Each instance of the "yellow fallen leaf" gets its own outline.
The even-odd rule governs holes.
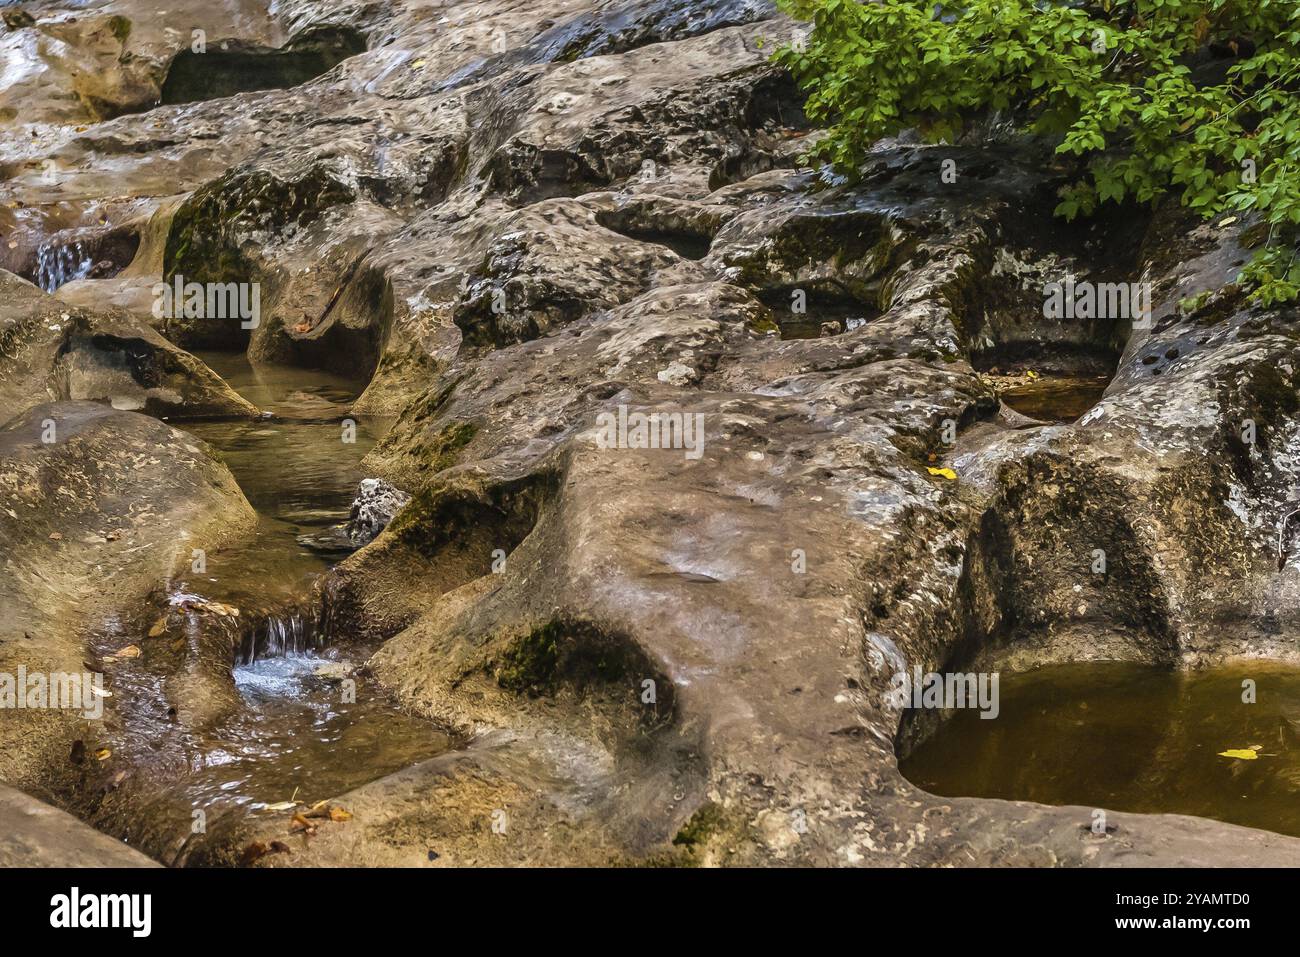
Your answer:
[[[344,822],[350,820],[352,817],[351,813],[336,807],[329,808],[329,817],[332,822]]]
[[[223,617],[238,617],[241,611],[236,607],[219,602],[213,601],[203,601],[196,603],[195,607],[199,609],[211,612]]]
[[[285,801],[267,805],[265,809],[267,811],[275,812],[293,809],[298,806],[296,801]]]
[[[949,468],[942,468],[928,467],[929,474],[936,476],[941,476],[949,480],[956,480],[957,478],[955,471]]]
[[[1029,379],[1036,379],[1040,376],[1037,372],[1030,370],[1026,372]]]
[[[1219,225],[1221,227],[1225,227],[1237,222],[1239,217],[1233,216],[1229,216],[1220,222]]]
[[[153,638],[160,636],[166,629],[166,617],[159,619],[150,629],[148,633],[148,637]]]
[[[112,754],[111,750],[107,748],[104,748],[96,751],[95,756],[98,760],[103,761],[109,758]]]
[[[135,658],[140,656],[142,652],[138,646],[132,644],[126,646],[115,653],[112,657],[131,658]]]
[[[1255,750],[1245,749],[1230,749],[1223,752],[1218,752],[1219,756],[1239,759],[1244,760],[1254,760],[1258,758],[1258,754]]]

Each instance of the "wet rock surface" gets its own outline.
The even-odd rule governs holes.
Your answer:
[[[933,715],[907,716],[888,694],[896,672],[1027,667],[1110,657],[1187,667],[1237,656],[1294,660],[1300,555],[1287,518],[1300,508],[1300,408],[1292,310],[1259,310],[1229,284],[1249,226],[1197,225],[1163,209],[1061,228],[1053,167],[1028,143],[953,148],[880,143],[861,183],[848,187],[795,164],[812,137],[796,92],[767,56],[795,27],[764,2],[499,2],[344,6],[298,0],[266,11],[218,3],[212,36],[239,40],[230,57],[294,49],[292,37],[334,38],[345,57],[299,87],[166,96],[168,50],[149,54],[146,86],[164,104],[135,114],[146,93],[117,94],[111,118],[77,131],[69,103],[47,101],[36,132],[0,147],[0,226],[14,237],[6,265],[22,273],[50,233],[90,227],[132,231],[139,246],[118,274],[79,279],[40,303],[113,301],[180,347],[240,348],[254,358],[370,378],[351,411],[399,417],[363,466],[384,481],[363,497],[349,533],[371,542],[329,574],[321,600],[337,640],[384,642],[365,667],[384,690],[467,745],[337,796],[352,818],[322,823],[261,865],[530,863],[1031,865],[1295,863],[1296,840],[1201,819],[1112,813],[1107,835],[1091,834],[1091,809],[929,796],[899,774],[897,759],[933,728]],[[260,284],[263,315],[255,330],[188,320],[152,321],[142,289],[173,279]],[[1152,281],[1151,323],[1126,317],[1048,318],[1042,284],[1067,276],[1094,283]],[[1081,414],[1023,416],[998,397],[1032,373],[1095,376],[1105,393]],[[244,821],[190,849],[189,863],[251,863],[246,848],[290,839],[288,814]],[[55,364],[23,358],[0,386],[27,395]],[[632,436],[652,414],[676,429],[668,448]],[[37,43],[45,7],[31,2],[23,43]]]
[[[0,784],[0,818],[5,822],[5,831],[0,840],[0,867],[151,867],[157,865],[144,855],[82,823],[70,815],[11,788]]]
[[[199,359],[173,345],[146,323],[124,311],[97,311],[64,304],[13,275],[0,271],[0,399],[8,415],[15,415],[36,404],[59,399],[102,402],[115,408],[175,419],[255,417],[257,409],[238,394]]]
[[[91,633],[105,621],[139,604],[198,549],[214,551],[250,533],[254,513],[228,471],[202,442],[146,416],[85,402],[58,402],[37,407],[0,427],[0,542],[7,585],[0,595],[0,671],[15,677],[20,667],[52,690],[58,676],[77,676],[76,693],[29,709],[6,706],[1,724],[0,774],[6,782],[42,793],[60,792],[92,766],[114,705],[109,665],[92,645]]]

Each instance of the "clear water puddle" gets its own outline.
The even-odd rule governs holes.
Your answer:
[[[252,366],[241,354],[199,353],[231,386],[272,416],[263,420],[183,423],[179,426],[216,447],[260,517],[258,532],[250,543],[208,555],[202,573],[188,569],[168,584],[166,632],[154,635],[142,633],[149,624],[112,622],[95,644],[102,655],[131,642],[143,650],[137,658],[111,663],[117,720],[109,722],[107,744],[130,765],[125,780],[115,780],[118,766],[108,760],[101,771],[114,787],[132,788],[133,797],[93,822],[159,858],[168,861],[190,837],[193,811],[202,810],[210,823],[233,812],[264,813],[266,806],[292,800],[309,803],[334,796],[448,749],[453,742],[433,727],[402,712],[355,668],[375,649],[346,641],[323,645],[308,601],[314,580],[342,556],[305,543],[345,522],[361,474],[359,461],[391,423],[356,417],[356,442],[343,442],[343,418],[362,384],[313,370]],[[211,722],[179,721],[170,695],[203,654],[200,646],[225,648],[233,667],[237,707],[216,707]],[[192,615],[187,608],[212,602],[239,610],[239,616]],[[256,620],[260,637],[255,649],[247,642],[248,625]],[[232,634],[246,633],[237,655]]]
[[[197,801],[209,804],[221,800],[253,809],[295,798],[308,803],[331,797],[449,748],[450,740],[421,721],[400,713],[385,699],[368,692],[360,680],[355,704],[344,703],[340,681],[330,673],[343,659],[340,654],[327,652],[263,659],[235,670],[235,683],[246,707],[219,728],[206,744],[202,766],[189,776],[184,789]]]
[[[1067,664],[1001,678],[999,717],[988,721],[973,710],[958,710],[899,765],[914,784],[938,795],[984,797],[1137,812],[1190,814],[1300,837],[1300,670],[1273,664],[1238,664],[1190,673],[1122,663]],[[1243,703],[1244,681],[1254,681],[1256,703]],[[1220,755],[1229,750],[1256,754],[1253,760]]]
[[[1100,401],[1110,381],[1110,376],[1057,375],[1048,373],[1027,381],[1012,383],[999,391],[1000,398],[1007,406],[1028,417],[1045,422],[1074,422]]]
[[[182,423],[180,427],[216,447],[261,519],[257,539],[240,550],[209,556],[204,574],[184,576],[173,587],[232,604],[274,605],[307,594],[312,578],[328,570],[343,554],[304,544],[302,539],[327,538],[329,530],[346,521],[357,483],[364,477],[358,463],[391,424],[391,420],[356,416],[355,442],[344,442],[344,420],[349,406],[364,384],[324,372],[283,366],[253,366],[242,353],[199,352],[199,356],[241,394],[270,415],[270,419]]]
[[[845,295],[829,295],[823,291],[812,291],[807,297],[804,312],[792,312],[791,291],[773,290],[759,294],[760,300],[771,309],[781,339],[812,339],[836,336],[859,329],[880,316],[880,310]]]

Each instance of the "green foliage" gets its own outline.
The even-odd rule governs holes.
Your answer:
[[[1103,202],[1152,201],[1170,190],[1207,219],[1231,211],[1256,213],[1268,226],[1268,240],[1242,275],[1266,305],[1300,296],[1300,268],[1294,252],[1300,217],[1300,57],[1300,0],[965,0],[955,3],[944,0],[780,0],[788,13],[813,23],[809,37],[775,54],[809,93],[807,113],[830,130],[809,156],[851,176],[862,164],[872,142],[914,128],[932,142],[951,142],[994,113],[1049,141],[1078,176],[1062,193],[1057,212],[1068,218],[1090,214]]]

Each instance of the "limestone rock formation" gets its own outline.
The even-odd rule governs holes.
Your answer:
[[[137,851],[90,828],[70,815],[11,788],[0,784],[0,815],[7,825],[0,842],[0,867],[154,867],[158,865]]]
[[[94,311],[64,304],[17,277],[0,270],[0,400],[8,416],[14,416],[39,403],[59,399],[102,402],[122,410],[142,411],[159,417],[179,419],[255,416],[259,411],[195,357],[173,345],[141,320],[121,311]]]

